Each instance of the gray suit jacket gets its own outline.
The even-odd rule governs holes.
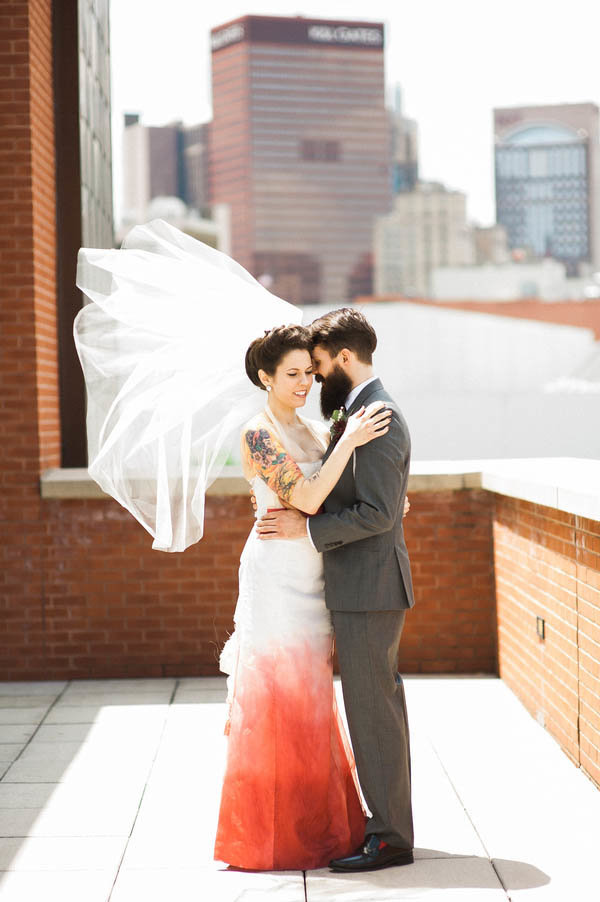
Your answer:
[[[337,484],[324,502],[324,512],[310,517],[309,524],[311,537],[317,550],[323,552],[326,604],[330,610],[349,611],[398,610],[413,607],[414,599],[410,564],[404,538],[402,518],[409,474],[411,445],[408,427],[400,409],[384,389],[380,380],[376,379],[362,389],[347,414],[353,414],[360,406],[382,399],[393,412],[388,433],[356,449]]]

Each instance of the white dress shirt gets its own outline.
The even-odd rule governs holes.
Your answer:
[[[371,382],[379,377],[372,376],[362,382],[353,388],[348,395],[344,404],[346,412],[348,412],[353,402],[364,388]],[[310,517],[306,517],[306,528],[308,537],[312,545],[315,547],[311,536],[309,524]]]

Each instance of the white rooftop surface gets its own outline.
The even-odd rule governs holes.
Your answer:
[[[572,763],[499,678],[492,677],[411,677],[405,679],[411,730],[416,863],[358,875],[339,875],[328,871],[254,873],[228,870],[226,864],[211,860],[225,752],[224,678],[88,680],[0,683],[0,899],[4,902],[39,900],[63,902],[192,902],[257,902],[264,899],[286,902],[401,900],[515,902],[598,902],[600,895],[597,861],[600,844],[600,792]]]

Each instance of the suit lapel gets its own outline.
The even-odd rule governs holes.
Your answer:
[[[377,378],[364,387],[355,399],[346,414],[349,416],[356,412],[369,396],[376,391],[382,390],[383,387],[380,379]]]
[[[362,389],[362,390],[351,405],[349,410],[346,412],[348,417],[357,411],[370,395],[376,391],[382,390],[383,387],[380,379],[376,378]],[[330,443],[326,452],[323,458],[324,463],[334,446]]]

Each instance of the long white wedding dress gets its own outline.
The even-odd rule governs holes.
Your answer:
[[[247,378],[244,365],[246,348],[260,333],[283,323],[301,323],[302,311],[272,294],[232,259],[159,219],[131,228],[119,249],[79,248],[76,283],[88,298],[73,323],[73,335],[86,383],[89,472],[102,489],[116,499],[153,537],[153,549],[174,553],[183,551],[203,537],[205,492],[223,468],[242,425],[260,410],[265,396]],[[307,539],[263,542],[250,533],[240,562],[240,589],[234,633],[223,650],[222,669],[230,674],[230,708],[228,754],[214,857],[233,865],[254,869],[304,869],[326,864],[331,857],[349,852],[362,841],[365,821],[359,800],[354,762],[335,704],[332,679],[332,632],[324,600],[321,557]],[[251,476],[260,513],[282,504],[261,478]],[[303,472],[311,474],[321,461],[303,461]]]
[[[336,704],[332,671],[333,635],[331,617],[325,604],[322,554],[315,550],[307,537],[293,540],[261,540],[253,527],[242,552],[239,571],[239,595],[234,617],[235,629],[223,648],[219,666],[228,675],[228,748],[214,857],[240,868],[266,870],[321,868],[331,859],[352,852],[364,838],[365,818],[359,796],[354,760]],[[258,519],[269,509],[281,508],[281,501],[259,474],[248,479],[255,493]],[[305,476],[310,476],[322,466],[321,460],[297,462]]]

